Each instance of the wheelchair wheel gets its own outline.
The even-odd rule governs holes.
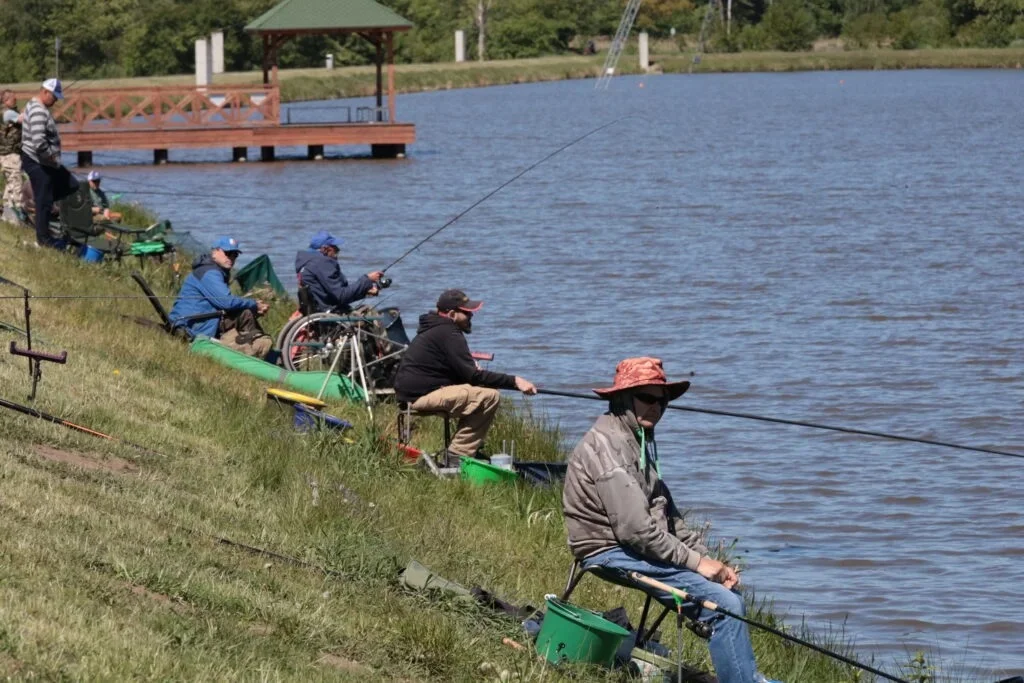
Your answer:
[[[316,313],[296,320],[283,331],[284,340],[280,347],[284,368],[293,371],[325,371],[329,370],[335,354],[350,323],[338,322],[338,315],[330,313]],[[335,371],[341,374],[347,373],[349,364],[346,358],[341,358]],[[346,349],[345,356],[349,355]]]
[[[283,351],[284,345],[291,330],[294,325],[304,319],[304,317],[300,317],[290,318],[284,325],[276,337],[274,348]]]

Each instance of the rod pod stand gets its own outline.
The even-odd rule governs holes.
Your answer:
[[[15,341],[11,341],[9,352],[14,355],[27,357],[29,374],[32,385],[31,392],[28,398],[29,401],[34,401],[37,391],[37,387],[42,378],[41,362],[44,361],[65,364],[67,359],[67,351],[62,351],[60,355],[34,351],[32,345],[30,290],[14,283],[6,281],[10,284],[20,287],[23,293],[25,325],[25,334],[27,342],[27,348],[23,349],[18,348]]]
[[[37,387],[42,378],[41,363],[44,361],[59,364],[65,364],[67,360],[67,350],[63,351],[59,354],[53,354],[32,350],[31,347],[24,349],[18,348],[16,341],[11,340],[9,349],[9,353],[16,356],[23,356],[29,358],[29,370],[32,383],[32,388],[28,400],[34,401],[37,391]]]

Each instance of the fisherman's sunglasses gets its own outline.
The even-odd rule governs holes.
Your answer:
[[[654,404],[656,403],[660,405],[663,410],[668,405],[668,397],[663,395],[657,396],[647,393],[635,393],[634,397],[644,403],[649,404]]]

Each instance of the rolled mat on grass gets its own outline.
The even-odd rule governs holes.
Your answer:
[[[325,372],[300,372],[288,371],[280,367],[226,347],[218,342],[206,337],[198,337],[190,344],[190,351],[195,354],[209,357],[224,365],[271,383],[285,385],[312,396],[317,396],[329,373]],[[365,400],[363,390],[346,377],[331,373],[321,398],[361,401]]]

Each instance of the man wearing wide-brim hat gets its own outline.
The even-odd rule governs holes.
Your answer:
[[[570,550],[585,567],[599,566],[625,579],[628,572],[636,572],[714,602],[732,613],[744,614],[743,599],[730,589],[740,581],[734,569],[711,557],[698,532],[688,528],[661,476],[654,430],[668,403],[685,393],[690,385],[687,381],[669,382],[659,358],[642,357],[625,359],[617,365],[614,385],[593,391],[609,401],[609,409],[584,436],[571,455],[562,496]],[[765,680],[757,671],[748,630],[744,623],[691,605],[691,614],[714,628],[708,648],[720,683],[752,683]],[[673,597],[663,593],[654,596],[667,605],[673,605]]]

